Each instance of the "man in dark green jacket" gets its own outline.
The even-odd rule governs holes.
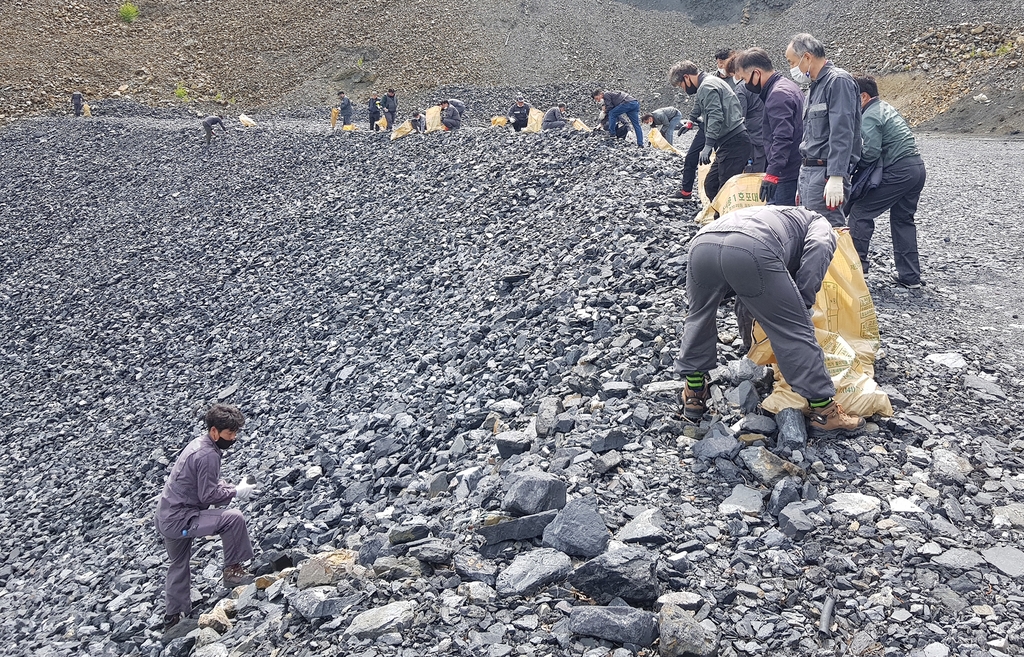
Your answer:
[[[751,142],[745,127],[741,107],[731,84],[715,76],[700,72],[694,62],[686,60],[675,64],[669,72],[669,84],[682,88],[690,95],[695,97],[694,107],[689,117],[692,122],[701,122],[704,128],[705,145],[699,156],[700,163],[709,164],[713,150],[717,157],[705,179],[705,192],[709,199],[714,199],[720,189],[732,176],[742,173],[751,154]]]
[[[875,228],[874,219],[889,210],[896,272],[891,277],[895,283],[911,289],[921,288],[915,215],[919,200],[926,178],[926,170],[913,134],[904,118],[889,104],[879,99],[877,84],[873,76],[854,77],[859,87],[862,106],[861,134],[863,139],[861,168],[876,162],[882,167],[881,181],[877,187],[869,190],[861,197],[853,201],[848,218],[851,235],[866,275],[869,266],[868,257],[870,241]]]

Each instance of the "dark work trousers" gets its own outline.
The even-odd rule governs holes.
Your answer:
[[[746,170],[747,172],[762,173],[766,172],[766,156],[763,148],[763,144],[752,144],[752,150],[750,158],[752,161],[751,166]]]
[[[394,125],[395,116],[393,112],[385,110],[383,115],[386,120],[387,124],[387,130],[392,130]]]
[[[375,132],[380,131],[380,127],[377,124],[381,117],[381,113],[371,113],[367,116],[371,125],[371,130]]]
[[[825,166],[801,166],[798,184],[798,191],[802,207],[817,212],[822,215],[835,227],[846,227],[846,219],[841,207],[831,210],[826,206],[824,198],[824,191],[827,180],[826,170]],[[850,176],[846,175],[844,179],[844,199],[848,199],[851,192]]]
[[[352,113],[340,113],[341,122],[343,126],[352,124]]]
[[[861,261],[864,273],[868,273],[868,258],[869,246],[875,227],[875,219],[887,210],[889,211],[895,266],[900,277],[905,283],[916,284],[920,282],[920,271],[915,216],[920,196],[926,180],[925,164],[919,154],[900,159],[884,169],[879,187],[867,193],[853,204],[848,220],[851,236]]]
[[[253,559],[253,550],[242,513],[236,509],[210,509],[201,512],[190,524],[185,537],[168,537],[161,532],[168,553],[169,563],[165,589],[166,614],[171,615],[179,613],[188,614],[191,610],[191,575],[189,565],[193,538],[217,534],[221,536],[224,553],[224,567],[239,564]]]
[[[679,355],[675,363],[675,370],[683,375],[713,370],[717,364],[717,312],[721,301],[731,291],[735,292],[737,301],[761,326],[770,340],[781,372],[794,391],[808,399],[832,398],[836,391],[826,368],[823,353],[816,340],[810,314],[791,275],[777,253],[750,235],[734,233],[700,233],[692,240],[689,254],[686,283],[689,306]]]
[[[795,206],[798,183],[796,179],[788,181],[779,181],[771,198],[767,204],[770,205]]]
[[[705,144],[705,134],[702,126],[698,128],[688,149],[684,160],[681,187],[681,190],[691,192],[693,191],[693,187],[696,180],[700,153],[703,149]]]
[[[723,185],[732,177],[742,173],[752,152],[751,142],[748,134],[744,128],[736,134],[716,145],[715,157],[704,183],[704,189],[708,199],[713,200]]]
[[[519,132],[524,128],[528,127],[528,120],[523,122],[516,122],[510,123],[515,132]]]

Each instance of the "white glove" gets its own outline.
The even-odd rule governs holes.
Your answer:
[[[511,116],[510,115],[507,119],[509,123],[513,123],[515,122],[515,118]]]
[[[842,204],[844,199],[844,180],[842,176],[829,176],[824,188],[824,198],[826,206],[831,210],[834,210]]]
[[[235,486],[235,498],[241,501],[247,500],[255,490],[255,484],[247,483],[244,479]]]

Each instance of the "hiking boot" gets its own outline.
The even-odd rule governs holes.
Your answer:
[[[846,414],[839,405],[833,400],[826,406],[816,411],[812,410],[808,415],[810,420],[809,427],[810,436],[816,438],[834,439],[840,437],[851,437],[862,434],[866,423],[864,419]]]
[[[692,390],[687,383],[682,394],[683,414],[686,419],[692,422],[699,422],[703,417],[707,410],[707,401],[710,396],[710,385],[706,383],[700,390]]]
[[[255,577],[240,564],[234,564],[224,569],[222,579],[224,587],[229,589],[250,584],[255,581]]]
[[[890,280],[896,284],[908,289],[915,290],[922,288],[922,283],[910,283],[900,278],[899,273],[892,273],[890,276]]]
[[[180,611],[179,613],[168,615],[164,615],[163,624],[163,631],[165,632],[171,629],[181,621],[183,615]]]

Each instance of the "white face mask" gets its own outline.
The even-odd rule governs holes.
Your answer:
[[[723,78],[727,76],[727,71],[723,68],[718,68],[718,72],[721,77],[723,77]]]
[[[733,77],[733,79],[734,83],[738,85],[739,84],[743,82],[743,79],[740,77]]]
[[[805,84],[811,81],[810,74],[805,72],[801,71],[798,65],[791,68],[790,72],[793,79],[795,81],[799,84]]]

